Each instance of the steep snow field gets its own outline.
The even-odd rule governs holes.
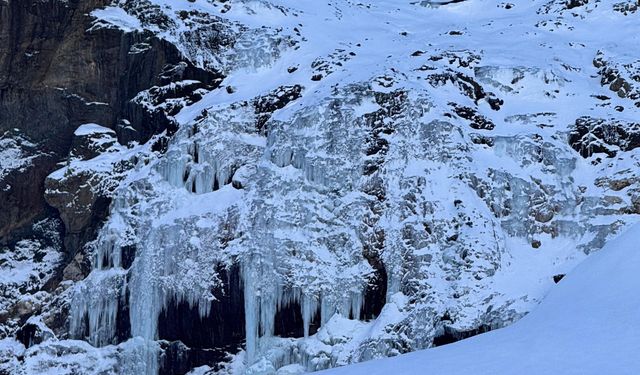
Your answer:
[[[588,258],[567,275],[532,312],[511,326],[448,345],[381,360],[372,361],[321,372],[327,375],[362,375],[415,374],[443,375],[560,374],[598,375],[603,374],[631,375],[640,373],[640,276],[640,225],[635,225],[622,235],[611,241],[599,252]]]

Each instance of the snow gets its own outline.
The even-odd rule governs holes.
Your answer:
[[[0,370],[6,373],[10,373],[10,370],[17,369],[21,362],[17,359],[24,354],[25,349],[24,345],[15,340],[11,338],[4,338],[0,340],[0,356],[3,360],[0,363]]]
[[[130,15],[123,9],[118,7],[111,6],[100,9],[96,9],[90,14],[102,23],[116,27],[128,32],[136,31],[142,29],[142,26],[138,18]],[[97,26],[100,22],[95,22],[93,27]]]
[[[107,133],[115,135],[115,131],[106,127],[93,123],[84,124],[79,126],[74,132],[74,136],[86,136],[90,135]]]
[[[22,240],[16,244],[13,252],[8,252],[0,254],[0,259],[2,262],[0,269],[4,270],[0,274],[0,285],[8,285],[13,283],[20,284],[25,284],[38,277],[33,276],[41,272],[51,272],[51,268],[55,266],[60,259],[60,254],[52,249],[44,249],[44,259],[49,266],[43,266],[34,262],[32,258],[35,257],[35,253],[42,250],[38,241],[32,240]]]
[[[11,309],[14,304],[20,304],[28,308],[41,306],[42,300],[46,297],[47,293],[40,290],[54,274],[64,256],[62,249],[62,240],[58,232],[60,223],[53,219],[46,219],[35,223],[31,229],[42,237],[38,239],[24,239],[19,241],[11,246],[0,246],[0,287],[3,297],[0,301],[0,314],[5,313]],[[5,335],[10,330],[11,324],[2,324],[0,328],[0,335]]]
[[[95,348],[85,341],[77,340],[58,340],[54,338],[45,341],[41,344],[26,348],[18,342],[12,339],[0,339],[0,358],[6,358],[10,360],[0,362],[0,370],[10,374],[21,375],[41,374],[45,375],[78,374],[94,375],[119,373],[128,374],[139,374],[145,372],[145,365],[149,360],[149,350],[153,350],[153,347],[145,347],[141,339],[133,339],[116,346],[108,346],[101,348]]]
[[[640,287],[637,271],[640,267],[640,225],[636,224],[579,265],[559,283],[531,313],[511,326],[441,347],[416,352],[388,359],[347,366],[319,373],[329,375],[371,375],[395,373],[410,374],[492,374],[579,374],[583,375],[613,373],[623,375],[637,374],[640,370],[640,300],[637,293]]]
[[[13,136],[8,132],[7,132],[0,137],[0,182],[12,171],[17,170],[22,170],[30,165],[36,157],[38,155],[32,155],[30,151],[36,146],[19,135],[17,136]],[[0,185],[0,190],[5,190],[10,186],[4,186]]]

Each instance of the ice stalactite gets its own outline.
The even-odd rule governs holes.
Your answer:
[[[175,273],[174,252],[179,251],[180,247],[174,248],[176,240],[169,238],[178,235],[178,233],[172,233],[170,228],[167,228],[167,232],[151,238],[145,250],[141,251],[133,268],[131,280],[131,313],[132,335],[141,337],[148,340],[155,340],[157,336],[157,320],[160,313],[166,306],[167,302],[172,299],[179,301],[187,300],[191,307],[197,304],[200,308],[201,316],[209,313],[209,304],[201,304],[195,293],[191,293],[168,289],[167,285],[163,285],[162,280]],[[159,244],[164,244],[161,251],[157,248]]]
[[[269,272],[269,266],[266,271],[263,269],[265,261],[261,255],[259,256],[254,255],[249,257],[242,267],[242,273],[244,289],[245,307],[246,343],[247,365],[251,365],[257,359],[260,352],[260,344],[262,340],[273,336],[274,332],[274,320],[278,307],[281,303],[295,297],[291,296],[281,297],[281,289],[276,281],[273,273]]]
[[[336,309],[334,302],[329,298],[323,298],[320,303],[321,307],[321,325],[322,325],[326,324],[333,315],[335,313]]]
[[[74,294],[71,305],[70,324],[70,331],[72,336],[78,338],[86,337],[91,344],[99,347],[115,343],[119,304],[126,303],[126,271],[114,268],[105,271],[101,270],[95,270]]]
[[[277,166],[281,168],[287,167],[293,163],[294,157],[297,154],[290,148],[279,150],[272,150],[271,155],[271,161]]]
[[[307,338],[309,337],[310,327],[312,320],[317,313],[319,307],[317,299],[307,295],[303,295],[302,302],[302,311],[303,323],[304,337]]]
[[[189,176],[189,156],[180,150],[171,149],[167,153],[166,157],[160,162],[157,168],[166,181],[173,186],[178,187],[185,187]]]
[[[348,308],[350,311],[350,315],[352,318],[357,320],[360,319],[361,313],[364,303],[364,295],[363,291],[358,293],[350,293],[350,298],[348,298],[350,306],[344,308],[344,312]]]
[[[321,325],[326,324],[334,314],[339,314],[346,318],[357,320],[360,319],[362,310],[364,303],[364,288],[356,292],[352,291],[345,293],[339,291],[336,293],[325,294],[321,297],[320,304]]]
[[[274,267],[267,267],[268,262],[261,255],[251,257],[251,261],[244,264],[242,270],[245,304],[246,350],[246,364],[250,366],[265,355],[272,356],[266,352],[271,346],[271,341],[274,336],[275,317],[281,312],[287,310],[287,307],[294,306],[299,309],[301,330],[301,337],[309,338],[311,327],[314,323],[321,325],[327,323],[334,314],[339,314],[348,319],[360,319],[364,302],[364,286],[358,291],[345,292],[337,286],[323,295],[317,296],[305,292],[305,286],[294,287],[288,286],[279,274],[272,272]],[[296,362],[287,362],[286,356],[272,363],[276,368]],[[319,312],[320,322],[315,321]]]
[[[158,373],[158,365],[160,350],[156,341],[158,337],[158,319],[162,310],[166,308],[166,304],[169,299],[156,284],[156,275],[161,275],[159,259],[151,254],[144,254],[153,252],[153,246],[149,245],[151,249],[141,252],[133,268],[131,283],[130,313],[131,321],[131,336],[139,339],[140,343],[138,348],[141,361],[145,361],[146,365],[143,374],[154,375]]]
[[[85,281],[74,292],[70,312],[70,330],[72,337],[87,337],[91,345],[102,346],[118,343],[118,321],[129,317],[118,316],[118,311],[128,304],[127,297],[128,283],[127,272],[122,266],[130,262],[123,258],[123,219],[117,210],[124,204],[121,200],[114,200],[115,209],[109,224],[104,227],[98,238],[93,245],[92,271]]]
[[[94,255],[92,265],[93,270],[102,270],[112,268],[128,268],[132,260],[127,258],[132,258],[134,254],[125,254],[124,250],[128,247],[125,238],[126,236],[122,229],[126,227],[125,220],[119,210],[123,204],[122,200],[118,199],[114,201],[114,206],[109,224],[104,227],[97,240],[94,247]]]
[[[179,306],[189,312],[194,311],[200,322],[207,321],[211,314],[220,314],[220,311],[212,311],[212,304],[217,300],[215,293],[224,287],[224,283],[221,279],[221,270],[224,265],[223,259],[218,258],[220,254],[218,245],[221,239],[217,230],[217,219],[229,226],[228,216],[214,216],[204,230],[196,226],[187,231],[188,225],[177,219],[156,226],[150,225],[140,231],[139,236],[144,243],[140,244],[136,259],[131,269],[130,284],[130,311],[132,336],[144,339],[150,345],[159,338],[159,321],[161,317],[169,315]],[[186,338],[198,336],[186,333]],[[183,191],[177,194],[192,195]],[[164,322],[166,328],[169,323]]]
[[[397,262],[386,262],[392,265],[386,273],[387,275],[387,287],[385,299],[388,301],[392,295],[401,291],[402,281],[401,277],[402,273],[401,272],[402,270],[400,264],[401,264],[399,259],[392,259]],[[388,255],[389,258],[400,258],[395,253],[390,256]]]
[[[156,375],[159,371],[159,366],[158,359],[160,352],[160,347],[157,342],[143,339],[139,337],[135,337],[121,345],[122,348],[121,355],[122,356],[120,374]]]
[[[122,264],[122,253],[120,247],[117,242],[117,236],[115,235],[109,234],[104,237],[110,237],[104,240],[106,243],[95,250],[94,257],[93,268],[99,270],[111,268],[120,268]]]
[[[272,163],[281,168],[285,168],[291,166],[300,171],[307,182],[313,183],[322,186],[340,186],[342,182],[340,177],[328,172],[332,167],[332,161],[326,160],[328,155],[322,154],[315,154],[308,151],[303,148],[292,148],[288,146],[283,147],[279,144],[276,144],[275,138],[281,135],[278,130],[274,130],[274,133],[269,135],[267,143],[271,148],[268,155]]]
[[[213,152],[206,147],[194,142],[195,143],[181,144],[178,149],[173,149],[169,151],[166,159],[161,162],[159,169],[161,174],[172,186],[179,187],[183,187],[188,191],[198,194],[204,194],[219,190],[225,185],[230,184],[236,168],[233,160],[224,160],[225,154],[219,155],[220,150],[214,149]]]
[[[261,349],[260,344],[263,338],[269,338],[274,336],[275,316],[279,307],[284,304],[298,298],[299,294],[283,293],[281,280],[277,280],[277,276],[269,266],[275,264],[274,260],[268,261],[262,254],[258,256],[250,256],[248,261],[242,265],[242,275],[244,288],[245,308],[246,342],[247,364],[253,363]]]
[[[256,356],[259,325],[259,311],[258,292],[256,282],[254,281],[257,275],[255,275],[256,270],[245,263],[242,267],[242,273],[244,289],[245,307],[245,319],[246,341],[246,352],[247,364],[252,364]]]

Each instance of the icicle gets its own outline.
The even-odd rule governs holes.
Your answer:
[[[255,270],[251,269],[252,268],[245,264],[242,267],[242,274],[244,290],[245,318],[246,342],[246,363],[248,367],[255,359],[257,351],[258,328],[259,324],[258,320],[259,318],[258,292],[254,285],[254,274]]]
[[[98,347],[113,344],[116,332],[117,314],[119,302],[123,299],[126,292],[126,271],[115,269],[105,270],[94,270],[81,287],[73,293],[70,315],[70,332],[73,337],[82,338],[84,332],[88,330],[88,341],[93,345]],[[85,316],[88,321],[88,326],[85,326]]]
[[[279,309],[292,303],[300,300],[301,292],[297,289],[291,289],[283,288],[282,283],[270,272],[272,268],[263,268],[265,258],[269,258],[267,264],[276,264],[272,254],[261,254],[253,256],[249,256],[242,266],[242,276],[244,288],[245,308],[246,348],[246,363],[249,367],[257,358],[260,353],[263,341],[268,345],[274,334],[275,324],[275,316]]]
[[[271,155],[271,159],[274,164],[282,168],[292,164],[294,156],[293,151],[289,148],[282,150],[273,150]]]
[[[285,288],[279,283],[276,289],[277,297],[277,309],[280,310],[285,307],[289,306],[293,303],[299,303],[301,299],[301,292],[299,288]]]
[[[318,307],[318,303],[316,299],[312,297],[305,294],[302,299],[302,312],[304,331],[304,337],[307,338],[309,337],[309,328],[312,320],[316,312]]]
[[[184,170],[188,172],[183,178],[181,183],[176,179],[173,172],[169,170],[172,168],[163,168],[162,173],[173,186],[183,186],[188,190],[197,194],[204,194],[219,190],[222,186],[231,183],[232,171],[231,167],[223,164],[204,149],[198,148],[199,155],[199,163],[191,162],[185,164]]]
[[[121,356],[119,360],[121,367],[120,373],[125,374],[135,374],[156,375],[159,371],[159,363],[158,359],[160,352],[160,348],[157,342],[143,339],[139,337],[134,337],[134,338],[120,345],[124,349],[119,352]]]
[[[100,245],[95,248],[93,263],[93,269],[98,269],[98,270],[106,268],[114,265],[113,257],[113,253],[117,252],[114,248],[116,247],[114,238],[110,238],[102,241]]]
[[[212,175],[211,168],[205,165],[202,165],[197,168],[192,168],[192,192],[198,194],[202,194],[208,192],[211,188],[211,184],[210,182],[212,178],[211,175]]]
[[[94,251],[92,263],[92,269],[96,269],[117,268],[122,267],[122,239],[123,235],[122,231],[126,226],[125,221],[121,213],[125,208],[127,200],[121,197],[114,200],[111,209],[111,216],[109,222],[102,230],[98,238],[94,243],[93,250]]]
[[[297,169],[305,170],[306,160],[306,153],[304,152],[294,152],[290,163]]]
[[[303,171],[306,179],[312,182],[316,181],[316,173],[315,167],[312,163],[305,163]]]
[[[163,306],[163,300],[158,290],[152,283],[153,275],[158,275],[155,258],[149,248],[137,258],[131,276],[130,310],[131,332],[133,337],[138,336],[146,340],[155,340],[157,333],[157,320],[160,312]]]
[[[391,297],[395,294],[400,291],[401,287],[401,277],[400,279],[401,272],[395,272],[393,267],[391,265],[387,265],[388,268],[387,273],[388,276],[387,285],[386,301],[389,301]]]
[[[335,304],[331,299],[326,296],[323,295],[322,299],[321,300],[321,325],[325,325],[331,318],[335,313],[336,312],[336,308]]]
[[[364,301],[364,297],[362,293],[352,292],[350,298],[351,305],[350,308],[350,313],[353,319],[355,320],[359,320],[361,315],[361,311],[363,306]]]
[[[188,170],[187,165],[188,156],[184,153],[172,150],[160,164],[158,167],[159,171],[164,178],[173,186],[180,187],[185,185],[185,172]]]
[[[263,285],[260,295],[260,332],[261,336],[270,337],[274,336],[275,321],[275,317],[277,310],[279,290],[270,290]]]

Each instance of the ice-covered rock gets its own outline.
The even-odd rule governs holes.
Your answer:
[[[68,164],[47,178],[47,199],[59,212],[69,235],[83,235],[89,223],[98,231],[76,243],[88,243],[67,273],[69,287],[59,296],[69,304],[68,338],[29,347],[24,366],[86,366],[61,353],[73,352],[90,362],[103,355],[105,371],[223,373],[284,374],[314,371],[440,345],[512,323],[530,311],[555,283],[555,276],[566,273],[625,226],[640,219],[640,155],[631,80],[635,82],[628,41],[638,40],[634,24],[610,1],[520,1],[489,8],[480,0],[399,4],[391,1],[364,4],[339,1],[328,4],[282,1],[180,2],[148,0],[116,2],[93,12],[93,29],[148,33],[174,46],[188,62],[163,67],[158,83],[135,94],[131,103],[151,117],[160,112],[168,124],[147,130],[142,120],[136,130],[123,121],[116,130],[121,143],[116,143],[112,131],[91,124],[79,127]],[[141,145],[122,135],[168,130]],[[602,34],[618,26],[619,46],[603,42]],[[609,83],[613,71],[613,66],[629,85]],[[148,50],[142,41],[129,50],[133,55]],[[91,272],[86,275],[79,265],[91,260]]]

